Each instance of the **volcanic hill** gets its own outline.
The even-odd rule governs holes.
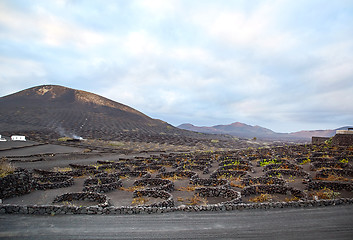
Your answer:
[[[158,135],[162,134],[177,135],[179,134],[186,135],[194,133],[176,128],[161,120],[153,119],[138,111],[130,107],[89,92],[64,87],[55,85],[43,85],[28,89],[9,95],[0,98],[0,129],[2,134],[27,133],[41,133],[43,138],[51,139],[56,138],[61,136],[91,138],[100,138],[108,140],[113,139],[118,139],[122,136],[141,135]]]

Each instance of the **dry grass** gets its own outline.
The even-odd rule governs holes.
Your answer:
[[[2,178],[8,175],[13,173],[15,169],[16,168],[11,165],[11,164],[6,161],[6,159],[1,159],[0,164],[0,178]]]
[[[72,171],[72,168],[70,167],[55,167],[54,166],[53,171],[58,172],[68,172]]]
[[[190,192],[195,191],[196,188],[202,187],[203,186],[195,185],[193,186],[181,187],[175,190],[179,191],[183,191]]]
[[[331,181],[350,181],[350,179],[344,177],[339,175],[334,174],[330,174],[326,177],[316,177],[315,180]]]
[[[117,171],[117,170],[113,168],[107,168],[103,170],[109,174],[114,173]]]
[[[219,179],[224,179],[236,181],[242,180],[240,179],[243,177],[239,176],[234,176],[230,174],[222,174],[224,175],[220,175],[216,178]]]
[[[184,177],[175,175],[171,177],[161,177],[162,179],[171,180],[171,181],[176,180],[187,179],[187,177]]]
[[[237,182],[231,181],[230,182],[230,186],[233,187],[239,188],[243,189],[245,186],[246,185],[235,183]]]
[[[132,200],[131,204],[134,205],[143,205],[148,202],[149,202],[150,199],[149,198],[145,198],[141,196],[139,197],[137,197]]]
[[[334,192],[334,191],[330,189],[325,187],[325,188],[322,189],[311,194],[311,195],[315,200],[315,198],[320,199],[334,199],[340,196],[340,193],[338,192]]]
[[[151,174],[157,173],[159,171],[156,169],[148,169],[150,168],[146,169],[147,172]]]
[[[300,199],[297,197],[294,196],[290,198],[285,198],[285,202],[299,201]]]
[[[261,194],[260,196],[254,197],[249,199],[250,202],[263,202],[270,201],[272,200],[272,196],[269,194]]]
[[[120,190],[124,191],[133,192],[136,190],[140,190],[144,189],[144,186],[133,186],[131,187],[126,188],[124,187],[120,187]]]
[[[188,205],[207,205],[208,203],[207,198],[200,197],[197,193],[196,195],[193,196],[193,197],[186,199],[190,202],[188,203],[186,204]]]

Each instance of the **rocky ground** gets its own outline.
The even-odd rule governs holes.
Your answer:
[[[15,166],[29,170],[34,188],[29,193],[20,196],[2,197],[5,204],[29,205],[34,204],[52,204],[57,196],[67,193],[81,192],[90,186],[92,191],[99,192],[109,199],[109,205],[117,207],[126,206],[169,204],[176,206],[204,205],[235,202],[251,203],[256,202],[290,202],[304,200],[335,199],[340,198],[353,198],[353,170],[352,166],[353,156],[353,148],[324,145],[300,145],[252,148],[233,150],[223,148],[206,151],[202,148],[197,151],[189,151],[195,149],[186,147],[182,149],[172,149],[173,145],[159,144],[157,148],[153,143],[145,143],[133,148],[132,142],[110,142],[94,140],[82,142],[59,142],[40,145],[36,142],[16,143],[16,146],[3,147],[0,152],[3,160]],[[100,203],[92,201],[71,199],[57,203],[70,206],[88,206]],[[165,191],[165,195],[148,195],[144,190]],[[164,179],[163,185],[159,180]],[[146,151],[141,150],[149,146]]]

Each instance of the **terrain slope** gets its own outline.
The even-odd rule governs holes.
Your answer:
[[[4,136],[4,132],[10,134],[27,132],[40,132],[55,137],[61,136],[91,138],[114,139],[119,135],[130,134],[143,134],[147,135],[164,134],[195,134],[174,127],[163,121],[151,118],[140,112],[130,107],[89,92],[73,89],[55,85],[43,85],[28,89],[9,95],[0,98],[0,128]]]

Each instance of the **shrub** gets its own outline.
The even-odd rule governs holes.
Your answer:
[[[315,191],[312,195],[314,199],[315,197],[319,199],[334,199],[338,197],[339,197],[340,193],[338,192],[334,192],[334,191],[330,189],[325,187],[325,188],[322,189],[318,191]]]
[[[201,197],[197,194],[193,196],[193,197],[186,199],[190,201],[191,202],[186,204],[188,205],[207,205],[208,201],[207,202],[207,198],[203,198]]]
[[[0,161],[0,178],[2,178],[10,174],[12,174],[15,170],[15,169],[11,164],[7,162],[6,158],[2,158]]]
[[[250,202],[263,202],[270,201],[272,200],[272,196],[269,194],[261,194],[260,196],[254,197],[249,199]]]

